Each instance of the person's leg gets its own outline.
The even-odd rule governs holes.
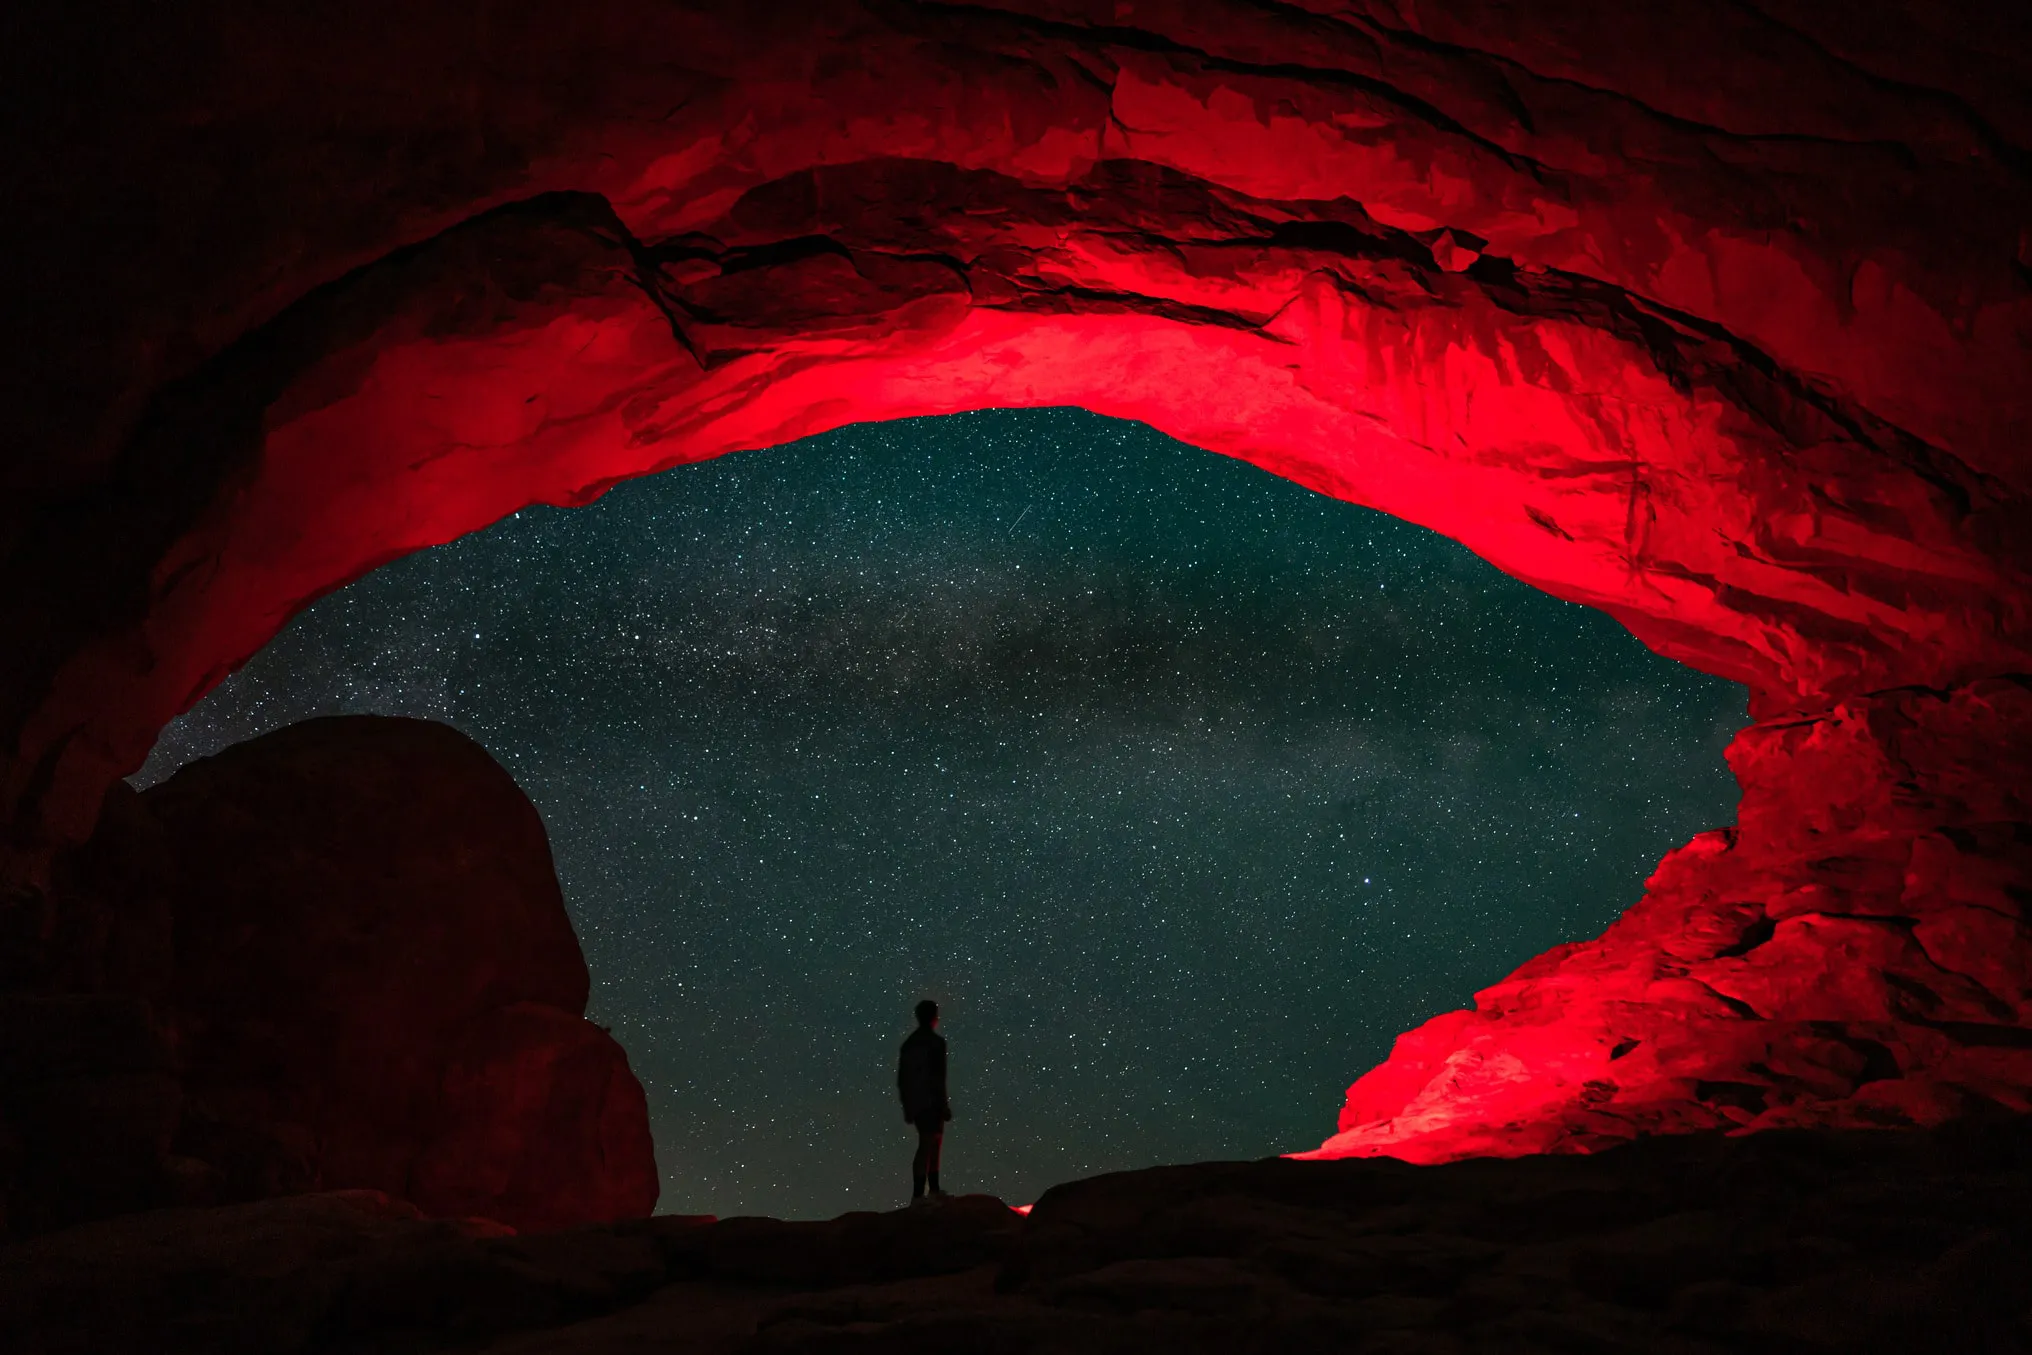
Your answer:
[[[943,1126],[942,1119],[935,1118],[930,1121],[930,1127],[922,1132],[928,1149],[926,1162],[929,1191],[934,1196],[943,1195],[939,1182],[940,1157],[942,1148]]]
[[[920,1120],[916,1123],[919,1139],[912,1165],[912,1200],[920,1199],[925,1194],[928,1176],[936,1172],[936,1156],[939,1137],[935,1131],[927,1128],[927,1121]]]

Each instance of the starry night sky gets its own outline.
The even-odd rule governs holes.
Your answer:
[[[308,716],[361,710],[447,720],[489,747],[541,808],[594,981],[591,1017],[613,1027],[648,1090],[666,1211],[817,1216],[902,1202],[913,1140],[893,1096],[893,1058],[920,995],[940,1000],[954,1068],[945,1185],[1029,1201],[1051,1183],[1108,1169],[1311,1148],[1332,1131],[1343,1088],[1406,1030],[1558,942],[1595,935],[1632,900],[1661,853],[1735,816],[1722,747],[1746,718],[1743,689],[1655,657],[1606,616],[1541,595],[1433,534],[1126,423],[1066,410],[998,411],[852,428],[623,485],[588,509],[532,509],[475,536],[398,562],[321,601],[162,738],[137,785],[244,738]]]

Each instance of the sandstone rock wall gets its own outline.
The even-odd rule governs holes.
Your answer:
[[[447,1],[324,12],[217,4],[152,7],[107,24],[70,9],[21,29],[5,91],[26,104],[5,245],[10,316],[36,343],[2,374],[13,431],[0,462],[0,924],[28,954],[108,956],[52,940],[104,929],[146,970],[156,905],[85,906],[51,873],[158,730],[328,588],[534,502],[581,503],[620,478],[859,420],[1000,404],[1079,402],[1448,532],[1519,578],[1614,614],[1660,651],[1751,685],[1757,727],[1739,745],[1744,821],[1669,860],[1644,903],[1608,937],[1529,966],[1468,1016],[1442,1017],[1356,1088],[1342,1145],[1582,1145],[1637,1129],[1908,1115],[2019,1101],[2024,813],[2005,790],[2028,776],[2013,684],[2032,671],[2032,44],[2021,5],[1567,0],[1542,5],[1050,0],[675,5],[599,0],[562,11]]]
[[[1642,898],[1599,939],[1557,948],[1477,995],[1475,1008],[1445,1014],[1400,1037],[1390,1059],[1350,1087],[1337,1133],[1312,1156],[1386,1154],[1418,1161],[1594,1148],[1647,1133],[1790,1126],[1931,1124],[1974,1112],[2032,1112],[2032,789],[2032,683],[2014,677],[1947,690],[1905,689],[1845,702],[1824,715],[1757,725],[1739,735],[1728,756],[1745,790],[1737,826],[1704,834],[1663,860]]]
[[[1522,24],[1502,5],[1144,3],[654,5],[604,0],[561,16],[444,2],[330,16],[201,5],[145,13],[83,39],[56,21],[23,32],[19,93],[48,107],[22,144],[20,323],[32,333],[12,451],[0,456],[0,624],[20,648],[0,677],[0,796],[14,878],[88,830],[103,786],[141,759],[151,736],[312,598],[392,557],[473,529],[531,501],[580,502],[621,477],[864,418],[1063,400],[1126,415],[1447,532],[1534,584],[1615,613],[1661,650],[1752,684],[1764,715],[1910,682],[1941,684],[2032,668],[2025,540],[2032,205],[2021,89],[2031,47],[2010,4],[1963,5],[1949,24],[1888,0],[1826,11],[1790,0],[1713,17],[1710,5],[1563,0]]]
[[[129,860],[120,881],[147,878],[166,903],[169,944],[136,992],[118,967],[100,963],[96,993],[49,993],[52,984],[75,987],[80,958],[112,947],[66,946],[70,975],[44,975],[40,991],[0,998],[0,1054],[9,1076],[0,1114],[20,1142],[3,1194],[18,1232],[153,1204],[254,1199],[315,1189],[376,1189],[437,1214],[543,1229],[649,1213],[658,1190],[643,1093],[614,1039],[583,1018],[589,978],[560,896],[541,819],[511,778],[477,745],[448,727],[412,720],[346,716],[296,724],[192,765],[131,803],[88,852],[106,860],[154,844],[162,856]]]

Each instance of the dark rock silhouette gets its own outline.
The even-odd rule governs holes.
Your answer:
[[[0,1226],[19,1233],[162,1203],[172,1190],[168,1158],[185,1102],[169,1047],[147,1000],[130,994],[16,994],[0,995]]]
[[[2022,1280],[2032,1256],[2032,1121],[2007,1118],[1943,1130],[1660,1137],[1601,1153],[1416,1166],[1390,1161],[1212,1163],[1121,1173],[1054,1188],[1026,1220],[987,1196],[820,1222],[666,1217],[506,1239],[466,1224],[428,1221],[374,1193],[306,1196],[221,1209],[165,1211],[90,1225],[0,1252],[0,1343],[31,1350],[543,1352],[1027,1352],[1540,1351],[1805,1352],[2018,1351],[2032,1339]]]
[[[649,1214],[660,1192],[644,1093],[619,1046],[607,1032],[570,1012],[530,1001],[498,1007],[467,1024],[452,1047],[404,1194],[435,1215],[497,1218],[525,1230],[544,1230]]]
[[[642,1093],[613,1039],[583,1020],[589,978],[562,903],[541,819],[509,775],[470,738],[428,721],[349,716],[298,723],[189,766],[141,797],[171,842],[177,866],[175,1011],[191,1097],[233,1130],[306,1144],[322,1187],[379,1189],[437,1213],[489,1216],[517,1227],[553,1227],[649,1212],[658,1191]]]
[[[377,1189],[439,1215],[481,1216],[529,1230],[648,1214],[658,1190],[643,1093],[613,1038],[582,1018],[589,984],[535,808],[486,752],[457,731],[425,721],[348,716],[296,724],[193,764],[123,807],[71,873],[80,879],[145,880],[164,897],[175,954],[149,958],[152,993],[26,993],[0,997],[0,1072],[7,1076],[6,1115],[20,1144],[9,1196],[15,1231],[180,1200],[239,1200],[316,1189]],[[140,842],[149,850],[123,870],[115,860]]]

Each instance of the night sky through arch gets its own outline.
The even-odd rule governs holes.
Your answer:
[[[648,1090],[667,1211],[809,1216],[894,1205],[907,1190],[910,1135],[893,1100],[891,1060],[919,995],[945,1003],[958,1118],[948,1142],[947,1186],[1029,1200],[1049,1183],[1112,1168],[1310,1148],[1332,1131],[1342,1090],[1404,1031],[1557,942],[1595,934],[1633,900],[1662,852],[1734,817],[1735,789],[1719,754],[1745,717],[1743,689],[1655,657],[1606,616],[1541,595],[1437,536],[1123,422],[1066,409],[868,424],[623,485],[586,510],[536,510],[386,568],[311,607],[242,671],[166,731],[138,781],[301,717],[355,710],[440,718],[472,734],[508,767],[542,811],[595,984],[591,1017],[614,1028]]]

